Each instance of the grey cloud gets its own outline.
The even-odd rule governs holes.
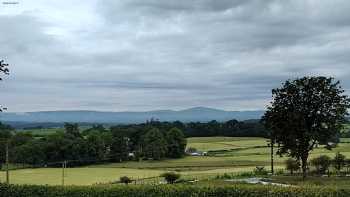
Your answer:
[[[93,25],[69,32],[68,39],[58,34],[50,34],[46,31],[51,28],[62,28],[70,25],[48,20],[32,12],[12,16],[0,15],[0,25],[6,28],[0,32],[0,53],[12,66],[11,75],[1,83],[2,101],[12,111],[59,109],[131,110],[137,111],[155,109],[179,109],[201,105],[226,109],[242,110],[247,109],[264,109],[271,95],[271,89],[279,86],[284,80],[305,75],[329,75],[341,80],[344,88],[350,90],[350,68],[349,64],[350,42],[350,2],[342,1],[290,0],[286,1],[274,0],[263,1],[257,0],[197,0],[191,1],[185,0],[173,1],[137,0],[115,1],[99,0],[90,15],[97,20]]]

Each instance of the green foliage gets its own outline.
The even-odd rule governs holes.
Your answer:
[[[340,135],[341,138],[350,138],[350,125],[348,120],[346,124],[343,124],[343,127],[341,132]]]
[[[328,171],[331,164],[331,158],[329,156],[325,155],[321,155],[321,156],[314,158],[311,160],[311,165],[313,165],[318,173],[320,174],[324,174]]]
[[[269,172],[266,170],[264,166],[256,166],[256,167],[253,172],[255,175],[259,176],[263,176],[268,175]]]
[[[28,132],[17,132],[11,137],[11,141],[10,142],[12,147],[20,146],[25,144],[33,140],[34,138],[32,134]]]
[[[183,156],[184,154],[187,142],[185,137],[182,131],[176,128],[172,128],[166,133],[167,149],[167,156],[170,158],[179,158]]]
[[[262,119],[267,129],[271,131],[270,136],[279,145],[278,154],[286,154],[302,161],[303,176],[306,177],[307,161],[310,153],[314,148],[316,144],[326,145],[330,142],[338,142],[338,137],[348,109],[350,100],[345,94],[339,83],[332,78],[320,77],[305,77],[294,80],[289,80],[284,83],[282,87],[272,90],[273,100]]]
[[[126,184],[127,185],[133,181],[128,177],[126,176],[122,176],[121,178],[120,176],[120,182]]]
[[[38,166],[43,166],[48,164],[50,166],[57,166],[63,161],[68,160],[70,166],[75,166],[108,161],[114,162],[115,161],[120,162],[135,159],[143,157],[159,160],[166,157],[173,158],[178,158],[184,155],[184,150],[186,146],[186,140],[181,130],[174,128],[165,133],[156,128],[143,128],[146,130],[138,130],[131,127],[124,128],[116,127],[111,127],[109,131],[101,125],[95,125],[91,128],[80,133],[78,124],[65,123],[65,130],[39,137],[35,137],[29,132],[18,132],[14,135],[3,125],[2,131],[0,123],[0,137],[9,138],[11,143],[11,162],[16,163],[30,164]],[[4,153],[0,155],[0,165],[4,160]],[[1,148],[0,153],[2,153],[5,148]],[[0,149],[4,144],[0,142]]]
[[[177,128],[182,131],[186,137],[205,137],[220,136],[243,137],[267,137],[267,132],[263,125],[257,120],[243,121],[238,121],[233,119],[225,122],[218,122],[214,120],[209,122],[194,122],[184,123],[179,121],[171,122],[162,122],[153,120],[146,123],[125,125],[121,125],[113,126],[113,128],[124,129],[128,128],[133,130],[137,130],[136,134],[143,131],[147,131],[152,128],[157,128],[162,131],[168,131],[173,128]]]
[[[64,126],[66,134],[71,135],[73,137],[81,137],[81,135],[79,129],[79,125],[76,123],[65,123]]]
[[[284,175],[285,171],[284,173],[284,169],[276,169],[274,174],[277,175]]]
[[[221,175],[220,174],[216,175],[215,179],[230,179],[238,177],[233,174],[225,173]]]
[[[95,131],[94,132],[90,132],[88,136],[87,137],[86,142],[87,154],[90,159],[101,160],[103,160],[105,157],[107,146],[106,148],[105,142],[99,132]]]
[[[342,154],[339,152],[337,152],[333,160],[332,161],[334,167],[338,172],[342,170],[341,169],[346,165],[346,156]]]
[[[19,163],[23,163],[35,165],[38,164],[42,164],[44,161],[45,155],[42,148],[42,144],[40,141],[36,141],[32,140],[31,141],[16,147],[11,152],[16,153],[14,154],[9,154],[12,155],[11,160],[17,161]]]
[[[124,161],[128,159],[128,154],[131,148],[130,139],[123,130],[116,128],[111,128],[112,135],[111,144],[111,156],[113,159],[113,161],[120,161],[118,162]]]
[[[0,139],[5,140],[3,139],[8,139],[12,137],[13,128],[11,126],[4,124],[1,122],[0,123]]]
[[[142,197],[146,196],[155,197],[185,197],[189,196],[196,197],[202,196],[239,197],[258,197],[262,196],[277,197],[301,197],[305,196],[310,197],[326,197],[330,196],[345,197],[350,196],[350,189],[340,189],[325,187],[279,187],[275,186],[253,185],[237,184],[232,186],[202,187],[179,185],[146,186],[123,186],[105,187],[97,186],[93,187],[71,186],[67,187],[53,186],[30,186],[26,185],[22,186],[0,184],[0,197],[53,197],[62,196],[79,197],[83,196],[96,197],[100,196],[111,197]]]
[[[197,149],[193,147],[190,147],[186,149],[186,152],[189,153],[193,153],[197,152]]]
[[[291,171],[290,172],[290,174],[294,174],[292,173],[300,169],[300,163],[299,161],[292,158],[290,158],[285,161],[286,169],[287,170]]]
[[[163,134],[161,133],[159,129],[155,128],[153,128],[146,133],[143,139],[144,153],[147,158],[151,158],[156,160],[160,160],[160,159],[165,157],[167,152],[167,144]]]
[[[95,125],[80,132],[79,124],[73,123],[65,123],[64,128],[45,129],[41,126],[37,126],[36,129],[26,130],[22,130],[12,137],[11,152],[11,162],[16,163],[20,163],[30,161],[35,161],[35,165],[40,166],[56,166],[65,160],[75,160],[69,162],[69,166],[73,166],[84,165],[94,163],[147,159],[152,158],[158,160],[166,157],[171,158],[178,158],[183,156],[186,145],[186,140],[185,136],[210,136],[215,135],[242,136],[265,136],[266,132],[261,127],[261,123],[251,121],[249,122],[242,122],[234,120],[221,123],[214,121],[207,123],[194,122],[190,123],[183,123],[178,121],[172,122],[161,122],[153,120],[149,122],[140,124],[120,125],[114,126],[109,129],[104,128],[103,125]],[[22,151],[17,155],[23,155],[25,151],[19,147],[26,144],[31,145],[40,143],[42,146],[37,150],[45,154],[41,159],[37,158],[22,159],[15,156],[17,151]],[[145,143],[145,136],[153,128],[158,129],[162,136],[150,144]],[[2,145],[0,142],[0,163],[4,156]],[[5,133],[0,131],[0,136]],[[158,145],[152,147],[156,142]],[[160,143],[160,149],[157,150]],[[30,141],[38,141],[35,143]],[[42,154],[37,155],[42,156]]]
[[[103,125],[99,124],[95,125],[92,125],[92,127],[84,130],[82,132],[83,135],[86,136],[90,134],[92,132],[96,132],[96,131],[100,133],[103,133],[108,131]]]
[[[165,178],[164,179],[167,181],[168,184],[172,184],[177,180],[179,179],[181,175],[173,172],[165,172],[167,173],[164,173],[160,176]]]

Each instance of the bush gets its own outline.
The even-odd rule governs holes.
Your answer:
[[[341,154],[342,153],[337,152],[333,160],[332,161],[334,167],[338,172],[342,170],[341,169],[346,165],[346,159],[345,155]]]
[[[289,170],[291,175],[292,175],[294,171],[298,171],[300,168],[300,162],[297,160],[290,158],[285,161],[286,166],[286,170]]]
[[[346,173],[349,173],[350,171],[350,159],[346,159],[345,162],[345,166],[344,166],[346,169]]]
[[[127,185],[133,181],[128,177],[126,176],[122,176],[121,178],[120,176],[120,182],[126,184]]]
[[[190,148],[187,148],[185,152],[189,154],[197,152],[197,149],[193,147],[188,147]]]
[[[258,176],[263,176],[268,175],[269,172],[266,170],[264,166],[256,166],[256,168],[254,170],[254,174]]]
[[[0,197],[66,197],[79,197],[83,196],[88,197],[97,197],[101,196],[108,197],[143,197],[147,196],[156,197],[186,197],[190,196],[197,197],[201,196],[224,197],[257,197],[261,196],[278,197],[297,197],[301,196],[314,197],[326,197],[330,196],[345,197],[350,196],[350,188],[341,189],[325,187],[283,187],[273,186],[257,185],[235,184],[231,186],[203,187],[195,186],[175,185],[143,186],[131,185],[127,187],[123,186],[104,187],[102,186],[68,186],[64,187],[58,186],[40,186],[18,185],[12,185],[0,184]]]
[[[243,172],[238,174],[234,177],[251,177],[255,176],[254,172]]]
[[[311,164],[316,168],[317,173],[321,174],[325,174],[326,172],[327,171],[328,171],[331,164],[331,158],[329,156],[325,155],[321,155],[321,156],[315,158],[311,160]]]
[[[232,179],[236,177],[234,174],[233,174],[223,173],[225,174],[220,174],[216,175],[216,177],[214,178],[219,179]]]
[[[279,169],[275,170],[275,173],[273,174],[278,175],[284,175],[285,171],[284,173],[284,169]]]
[[[161,177],[165,177],[164,178],[168,184],[173,184],[176,180],[180,178],[180,174],[177,174],[173,172],[169,172],[162,174]]]

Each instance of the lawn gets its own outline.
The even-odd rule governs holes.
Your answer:
[[[82,167],[78,168],[67,168],[65,171],[65,185],[90,185],[98,183],[105,183],[119,180],[119,177],[123,176],[127,176],[136,179],[159,176],[163,171],[159,170],[149,170],[151,169],[143,170],[139,169],[117,168],[97,168]],[[18,184],[37,184],[60,185],[62,182],[62,168],[40,168],[38,169],[26,169],[10,171],[10,182]],[[5,172],[1,172],[1,181],[4,182],[5,178]]]

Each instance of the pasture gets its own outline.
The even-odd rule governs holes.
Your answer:
[[[140,161],[142,162],[133,161],[118,163],[110,163],[86,166],[86,167],[67,168],[65,171],[65,185],[90,185],[100,183],[108,183],[119,180],[119,177],[124,176],[132,177],[134,179],[141,179],[155,177],[167,171],[175,171],[182,174],[183,177],[203,179],[226,173],[238,173],[251,171],[257,166],[264,166],[269,170],[270,160],[270,148],[266,147],[267,142],[265,138],[242,137],[201,137],[197,138],[188,138],[188,143],[187,147],[191,147],[195,148],[199,151],[206,151],[210,154],[207,156],[188,156],[178,159],[169,159],[158,161]],[[36,168],[34,169],[22,169],[10,171],[10,182],[18,184],[37,184],[60,185],[62,180],[62,168]],[[322,154],[326,154],[333,158],[338,151],[350,158],[350,143],[349,139],[342,139],[340,144],[331,151],[320,147],[312,151],[311,158]],[[287,158],[275,155],[275,168],[284,168],[284,160]],[[0,171],[0,180],[2,183],[5,179],[5,171]]]

